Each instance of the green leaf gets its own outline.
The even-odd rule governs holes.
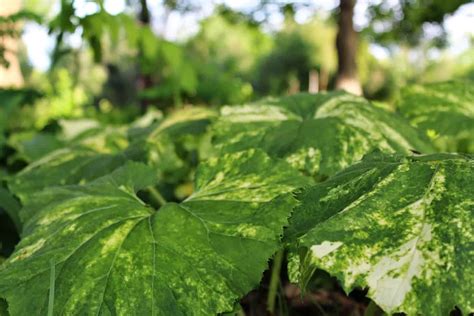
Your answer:
[[[198,162],[209,155],[210,149],[204,146],[209,142],[207,135],[207,130],[211,122],[215,120],[217,113],[209,109],[196,107],[190,107],[175,111],[158,123],[152,124],[147,132],[143,132],[141,136],[145,141],[147,153],[147,162],[155,166],[157,171],[160,175],[160,182],[166,182],[175,184],[189,179]]]
[[[429,141],[420,136],[418,132],[400,117],[373,106],[366,100],[346,93],[336,92],[337,93],[307,94],[300,94],[279,99],[269,99],[261,101],[257,104],[222,108],[221,117],[213,127],[214,143],[225,152],[229,152],[252,148],[261,148],[271,156],[282,158],[307,175],[323,179],[350,165],[375,149],[390,153],[397,152],[408,154],[412,150],[428,153],[433,151]]]
[[[16,154],[9,158],[10,165],[15,160],[22,160],[28,162],[28,163],[39,159],[51,152],[65,145],[52,133],[43,133],[25,132],[23,133],[15,133],[10,136],[8,140],[8,145],[16,150]]]
[[[297,239],[299,247],[307,250],[301,258],[300,274],[303,287],[307,284],[316,269],[325,270],[338,278],[347,292],[359,286],[363,288],[368,287],[368,295],[387,313],[404,312],[410,315],[447,315],[457,305],[465,315],[474,311],[472,274],[474,275],[473,231],[474,189],[474,159],[454,154],[442,154],[405,158],[385,156],[378,154],[370,156],[327,181],[302,191],[297,197],[302,204],[295,209],[287,235],[289,240]]]
[[[217,114],[215,111],[206,108],[196,107],[188,107],[176,111],[172,113],[151,133],[149,137],[153,138],[162,133],[165,132],[172,136],[178,136],[187,133],[203,133],[211,122],[216,118]]]
[[[116,153],[126,148],[129,144],[127,137],[127,129],[124,127],[119,127],[103,126],[97,121],[86,119],[60,120],[59,124],[62,130],[59,138],[71,147],[73,145],[78,146],[78,145],[89,148],[101,153]]]
[[[85,183],[106,175],[130,160],[138,160],[143,159],[144,151],[135,146],[116,154],[102,154],[90,149],[79,147],[66,148],[57,150],[52,152],[41,159],[34,162],[13,177],[9,178],[8,185],[11,191],[20,198],[23,203],[26,203],[31,197],[34,192],[42,190],[52,186]]]
[[[291,194],[278,195],[308,184],[308,180],[302,177],[284,162],[271,159],[262,152],[252,151],[225,155],[202,164],[196,175],[196,193],[182,204],[168,203],[156,211],[141,202],[134,192],[152,184],[155,172],[147,166],[131,162],[108,176],[82,186],[66,186],[48,189],[36,194],[31,202],[22,211],[26,220],[22,239],[15,252],[0,269],[0,297],[6,298],[12,315],[41,314],[199,315],[210,315],[232,310],[235,302],[258,284],[269,259],[280,246],[281,235],[296,201]]]
[[[186,162],[188,157],[178,155],[178,150],[187,145],[187,150],[198,150],[189,145],[189,139],[183,137],[187,135],[197,138],[205,134],[211,121],[217,114],[213,111],[202,108],[187,108],[176,112],[156,124],[152,122],[150,128],[134,134],[128,147],[122,150],[128,143],[125,130],[121,128],[103,128],[95,122],[90,120],[62,120],[60,124],[63,130],[62,140],[70,146],[53,151],[29,165],[15,176],[10,179],[8,183],[9,188],[24,202],[35,192],[52,186],[84,183],[106,175],[130,160],[137,161],[145,161],[156,166],[156,172],[160,174],[161,180],[166,177],[166,181],[177,181],[187,177],[191,171]]]
[[[432,137],[439,148],[444,151],[451,151],[474,152],[474,87],[473,82],[466,81],[464,82],[446,82],[421,85],[412,85],[408,86],[401,91],[401,96],[397,106],[398,110],[411,121],[412,124],[418,127]]]

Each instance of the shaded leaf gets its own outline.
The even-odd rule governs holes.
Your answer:
[[[3,209],[8,215],[15,225],[18,231],[21,231],[21,223],[19,217],[19,211],[21,207],[20,203],[16,200],[12,194],[6,189],[0,186],[0,209]]]
[[[9,316],[8,310],[8,306],[5,300],[1,299],[0,300],[0,316]],[[0,258],[0,265],[2,262],[2,258]]]

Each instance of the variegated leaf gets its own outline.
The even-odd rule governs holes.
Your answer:
[[[412,150],[428,153],[433,151],[431,144],[406,122],[396,115],[375,107],[363,98],[339,92],[334,93],[300,94],[279,99],[266,99],[254,104],[241,106],[225,107],[221,110],[221,117],[213,127],[214,143],[225,152],[229,152],[252,148],[261,148],[271,156],[282,158],[305,174],[323,179],[350,165],[375,149],[379,149],[386,152],[408,153]]]
[[[180,204],[168,203],[156,211],[139,200],[134,192],[154,183],[156,173],[147,166],[130,162],[110,175],[85,185],[66,186],[48,189],[34,195],[34,201],[21,211],[25,221],[23,237],[15,252],[0,269],[0,297],[6,298],[11,315],[112,315],[210,315],[232,310],[236,300],[257,286],[271,256],[280,246],[281,235],[296,201],[291,194],[279,195],[309,183],[286,163],[273,160],[260,151],[251,150],[211,159],[200,167],[196,176],[196,191],[192,197]]]
[[[382,156],[374,154],[337,175],[328,181],[307,189],[300,193],[298,197],[302,204],[295,210],[288,233],[288,240],[298,240],[299,246],[308,249],[301,259],[300,276],[303,287],[317,268],[325,270],[338,278],[347,292],[356,287],[368,287],[368,296],[388,313],[404,312],[410,315],[447,315],[456,305],[466,314],[474,311],[474,200],[474,160],[465,156],[441,154],[406,158]]]
[[[401,114],[407,117],[411,123],[419,128],[433,139],[438,148],[444,151],[453,151],[474,153],[474,83],[471,81],[461,81],[457,82],[447,82],[433,83],[422,85],[410,85],[402,89],[397,107]]]

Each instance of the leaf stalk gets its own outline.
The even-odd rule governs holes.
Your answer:
[[[147,189],[151,196],[155,201],[159,203],[160,206],[164,206],[167,202],[165,198],[162,195],[157,189],[153,187],[150,187]]]
[[[274,258],[273,263],[270,282],[268,295],[267,300],[267,308],[268,312],[273,316],[275,308],[275,303],[278,289],[280,284],[280,275],[284,254],[284,249],[280,249],[276,254]]]

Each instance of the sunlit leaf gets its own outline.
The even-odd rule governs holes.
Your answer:
[[[130,160],[144,160],[144,150],[136,147],[131,147],[124,151],[116,154],[103,154],[83,147],[75,148],[73,147],[56,150],[29,165],[19,173],[9,179],[8,185],[12,192],[20,198],[24,202],[31,198],[33,193],[50,187],[51,186],[85,183],[107,174],[119,167]]]
[[[404,312],[410,315],[447,315],[456,305],[465,315],[474,311],[472,276],[474,272],[474,254],[472,246],[474,242],[474,185],[474,159],[454,154],[440,154],[406,158],[385,156],[379,154],[370,156],[325,182],[303,190],[297,197],[302,204],[295,209],[287,235],[288,240],[297,240],[299,247],[307,250],[301,259],[300,281],[304,288],[317,268],[322,269],[337,277],[345,290],[349,292],[356,287],[368,288],[368,295],[387,313]]]
[[[395,115],[373,106],[362,98],[343,93],[337,92],[318,95],[302,94],[276,99],[266,99],[255,104],[231,107],[224,107],[221,111],[221,117],[213,127],[215,144],[225,152],[255,147],[262,149],[271,156],[282,158],[306,174],[323,179],[348,166],[376,148],[389,153],[395,152],[408,153],[412,150],[426,153],[434,151],[428,140],[424,138],[404,120]]]
[[[430,135],[435,136],[435,142],[440,149],[446,151],[474,152],[474,83],[469,81],[464,82],[447,82],[419,85],[409,85],[403,89],[397,106],[399,111],[410,120],[412,124],[418,127]]]

